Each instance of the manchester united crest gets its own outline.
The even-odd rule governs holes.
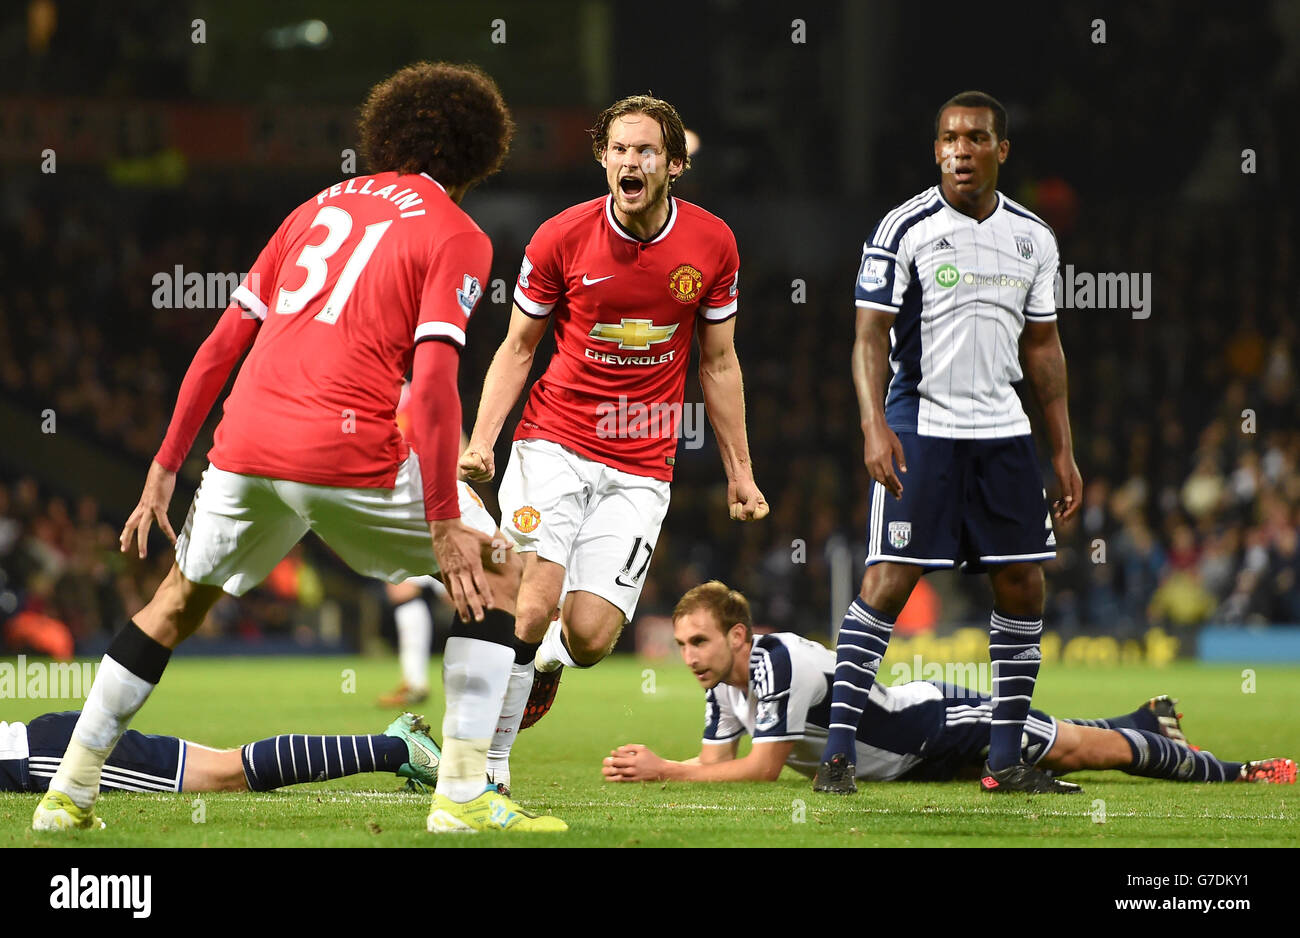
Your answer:
[[[669,279],[669,290],[673,297],[680,302],[689,303],[697,300],[702,289],[703,279],[701,271],[689,264],[681,264],[671,272]]]
[[[540,512],[531,506],[524,506],[513,512],[512,521],[515,528],[522,533],[527,534],[536,529],[540,519]]]

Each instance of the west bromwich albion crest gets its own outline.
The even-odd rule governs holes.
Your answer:
[[[911,527],[910,522],[902,521],[889,522],[888,531],[890,545],[896,549],[900,549],[905,547],[910,543]]]
[[[1019,252],[1022,257],[1027,260],[1031,259],[1033,255],[1033,243],[1031,238],[1027,236],[1016,235],[1015,240]]]

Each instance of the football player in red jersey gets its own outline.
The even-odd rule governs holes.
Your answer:
[[[683,122],[670,103],[642,94],[620,100],[602,112],[593,131],[593,153],[605,170],[609,194],[570,208],[541,225],[525,251],[509,330],[487,373],[471,441],[460,459],[461,471],[473,481],[486,481],[494,475],[493,446],[527,379],[537,345],[551,320],[555,324],[556,352],[531,390],[500,487],[501,526],[525,557],[516,613],[516,633],[520,646],[494,751],[501,749],[501,732],[537,721],[553,699],[561,665],[589,667],[607,655],[637,603],[668,503],[691,340],[699,328],[701,386],[726,471],[731,518],[744,521],[764,518],[769,507],[755,482],[747,443],[741,370],[733,344],[740,264],[734,236],[723,220],[670,194],[672,185],[690,165]],[[547,631],[563,594],[562,617]]]
[[[492,519],[456,483],[461,413],[457,384],[459,350],[491,262],[491,242],[458,204],[468,189],[501,167],[514,126],[494,80],[477,68],[423,62],[401,70],[371,90],[359,123],[362,150],[373,174],[336,183],[295,208],[275,232],[187,371],[168,433],[149,471],[141,501],[120,535],[123,551],[134,541],[142,557],[153,521],[176,543],[176,563],[147,606],[115,637],[95,679],[61,765],[32,820],[36,830],[99,827],[94,808],[104,761],[158,681],[175,646],[195,630],[222,591],[238,596],[261,581],[307,530],[313,530],[358,572],[396,582],[418,574],[441,573],[461,619],[448,645],[491,645],[509,668],[514,617],[494,605],[481,557],[491,552]],[[485,759],[468,740],[490,734],[505,691],[504,676],[492,702],[490,687],[466,688],[456,651],[448,651],[445,765],[429,826],[441,829],[557,828],[484,790]],[[176,473],[232,369],[246,350],[184,529],[177,539],[166,517]],[[412,433],[409,447],[393,420],[403,375],[413,369]],[[452,803],[453,822],[434,824],[447,810]]]

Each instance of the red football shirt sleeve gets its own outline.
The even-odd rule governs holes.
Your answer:
[[[459,352],[448,340],[423,342],[416,346],[409,409],[411,431],[410,444],[418,455],[422,477],[426,519],[430,521],[459,518],[457,474],[462,412],[457,383]]]
[[[739,267],[738,250],[734,235],[730,230],[724,226],[725,238],[720,246],[720,255],[718,263],[719,275],[701,303],[698,313],[711,322],[722,322],[736,315],[738,307],[738,289]]]
[[[549,225],[543,225],[534,235],[525,251],[514,295],[515,304],[527,314],[535,318],[543,318],[549,315],[562,293],[564,283],[560,261],[557,240],[552,236]]]
[[[232,301],[214,329],[196,353],[183,379],[175,409],[163,442],[154,459],[171,472],[178,471],[237,361],[254,341],[261,321],[237,302]]]
[[[155,460],[169,471],[178,471],[236,363],[253,342],[261,322],[265,319],[278,268],[284,228],[283,224],[262,251],[247,275],[231,294],[230,303],[215,327],[196,353],[184,377],[169,427]]]
[[[490,239],[480,231],[466,231],[451,237],[442,245],[430,264],[422,289],[414,339],[416,343],[431,339],[451,342],[459,349],[465,345],[465,329],[483,291],[482,284],[487,280],[491,265],[492,249]]]
[[[294,217],[291,213],[264,248],[242,282],[230,295],[231,302],[240,304],[259,321],[264,320],[272,303],[280,264],[285,230]]]
[[[457,383],[459,351],[465,344],[465,331],[490,270],[492,250],[489,238],[477,230],[455,235],[443,244],[431,263],[424,285],[414,338],[416,344],[408,412],[411,432],[409,442],[416,452],[421,465],[426,519],[432,521],[459,517],[457,474],[462,412]]]

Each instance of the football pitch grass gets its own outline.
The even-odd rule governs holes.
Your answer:
[[[1108,772],[1071,775],[1086,791],[1075,796],[992,796],[979,791],[976,782],[866,784],[852,798],[814,794],[808,781],[787,768],[775,783],[604,783],[600,761],[616,744],[640,742],[669,759],[698,755],[704,696],[681,662],[614,657],[588,672],[565,674],[554,710],[519,739],[512,764],[514,796],[528,808],[558,814],[571,825],[568,834],[436,836],[424,833],[428,797],[403,792],[395,776],[371,774],[261,793],[185,794],[109,794],[99,801],[107,830],[63,835],[34,834],[28,827],[37,795],[0,793],[0,846],[309,847],[835,847],[1069,846],[1074,847],[1294,846],[1300,839],[1296,786],[1173,783]],[[263,658],[211,659],[179,657],[132,727],[224,748],[283,733],[381,733],[395,714],[374,706],[374,698],[397,681],[395,660],[352,658]],[[1179,697],[1190,741],[1229,760],[1300,756],[1300,668],[1254,668],[1252,693],[1242,666],[1072,667],[1048,663],[1040,676],[1034,705],[1057,716],[1102,717],[1125,713],[1159,692]],[[0,719],[12,721],[78,705],[74,701],[0,700]],[[438,738],[442,706],[437,661],[427,714]]]

